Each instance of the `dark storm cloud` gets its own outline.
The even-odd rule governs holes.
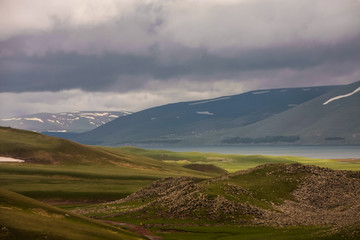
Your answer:
[[[15,55],[0,58],[0,83],[2,92],[49,91],[56,91],[77,88],[89,91],[113,91],[124,92],[143,87],[147,81],[153,79],[164,80],[180,78],[190,78],[194,81],[208,81],[216,77],[234,78],[243,72],[252,71],[284,69],[302,69],[313,68],[323,64],[331,65],[360,63],[360,38],[353,39],[332,45],[315,45],[301,46],[293,45],[277,47],[269,49],[255,49],[242,51],[231,56],[215,55],[204,48],[194,49],[178,46],[176,52],[169,54],[163,53],[154,46],[149,50],[150,54],[146,55],[135,55],[115,53],[104,53],[100,55],[86,55],[75,52],[63,52],[49,53],[42,56],[19,53]]]
[[[165,83],[181,79],[196,83],[229,80],[243,82],[253,79],[262,81],[261,86],[276,86],[288,82],[288,86],[300,84],[295,81],[302,81],[302,85],[321,84],[331,84],[353,81],[360,68],[360,3],[356,0],[305,0],[301,1],[289,0],[216,0],[202,1],[182,0],[164,1],[160,0],[144,1],[140,0],[124,1],[89,1],[87,5],[80,1],[39,1],[3,0],[0,12],[5,20],[0,25],[0,92],[57,91],[75,89],[81,89],[87,91],[104,91],[125,92],[138,89],[146,88],[151,81],[161,81]],[[290,70],[293,75],[283,73]]]

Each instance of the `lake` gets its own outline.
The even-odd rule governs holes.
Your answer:
[[[189,147],[169,147],[165,146],[151,147],[142,147],[142,148],[149,149],[160,149],[178,152],[190,152],[194,151],[201,152],[211,152],[227,154],[235,154],[258,155],[288,156],[300,156],[314,158],[334,159],[351,158],[360,158],[360,146],[211,146]]]

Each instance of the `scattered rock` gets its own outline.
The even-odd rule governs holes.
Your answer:
[[[139,213],[139,216],[185,219],[203,219],[259,225],[281,226],[296,225],[324,225],[341,226],[350,225],[360,221],[360,172],[332,170],[315,166],[307,166],[299,164],[271,164],[233,173],[220,177],[204,180],[191,177],[167,178],[156,181],[149,186],[123,199],[98,206],[97,210],[89,209],[87,213],[100,210],[112,212],[113,216],[132,213]],[[251,191],[245,187],[227,180],[242,174],[250,174],[258,170],[264,170],[264,176],[272,179],[281,175],[284,181],[297,181],[295,190],[291,192],[292,199],[280,201],[276,203],[268,202],[264,199],[257,199],[258,202],[265,202],[271,208],[264,208],[250,204],[246,199],[255,198]],[[115,206],[134,201],[144,201],[144,204],[138,207],[128,209]],[[206,190],[206,186],[215,186],[219,188],[219,195],[211,195]],[[294,174],[301,177],[293,179]]]

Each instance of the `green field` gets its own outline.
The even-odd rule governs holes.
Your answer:
[[[348,159],[339,160],[333,159],[319,159],[302,157],[288,156],[279,156],[257,155],[246,155],[226,154],[212,153],[190,152],[175,152],[163,150],[149,150],[133,147],[122,147],[121,150],[142,156],[145,156],[160,160],[167,163],[173,163],[182,166],[189,164],[212,164],[231,172],[252,168],[262,164],[277,163],[299,163],[307,165],[316,165],[321,167],[325,167],[338,170],[360,170],[360,159],[356,159],[352,160]]]

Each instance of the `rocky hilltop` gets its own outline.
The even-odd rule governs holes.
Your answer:
[[[173,178],[167,178],[156,181],[149,186],[121,200],[90,207],[78,209],[78,213],[104,218],[127,215],[140,219],[162,218],[169,219],[188,219],[192,221],[210,221],[214,223],[225,223],[274,226],[325,225],[340,227],[359,225],[360,213],[360,172],[350,171],[342,171],[298,164],[268,164],[254,168],[225,175],[221,177],[209,179],[203,179],[187,177]]]

